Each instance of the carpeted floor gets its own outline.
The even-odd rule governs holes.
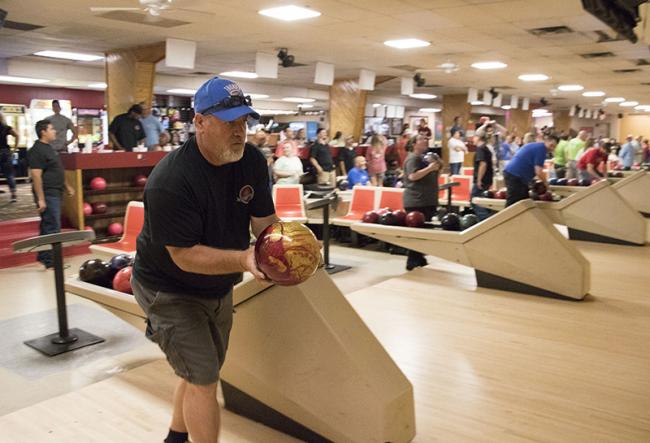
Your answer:
[[[19,183],[17,186],[17,193],[18,201],[15,203],[10,203],[11,194],[9,192],[8,186],[2,185],[0,188],[5,193],[0,193],[0,221],[14,220],[17,219],[33,217],[38,217],[38,212],[35,205],[33,197],[30,183]]]

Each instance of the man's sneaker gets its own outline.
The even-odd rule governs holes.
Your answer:
[[[16,203],[17,201],[17,195],[14,193],[12,193],[11,198],[11,203]]]

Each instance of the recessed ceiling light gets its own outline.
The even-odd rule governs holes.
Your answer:
[[[309,103],[314,102],[317,100],[309,98],[291,97],[285,97],[281,99],[286,102],[303,103]]]
[[[303,109],[313,108],[314,106],[315,105],[302,103],[297,105],[300,108],[305,108]]]
[[[500,107],[502,108],[500,109],[509,110],[513,108],[509,105],[504,105]]]
[[[549,79],[550,77],[544,74],[523,74],[518,77],[518,79],[524,81],[530,82],[539,81],[544,81]]]
[[[45,51],[40,51],[33,54],[35,55],[45,57],[62,59],[80,61],[93,61],[100,60],[104,59],[104,56],[89,54],[78,53],[59,51],[53,51],[47,50]]]
[[[28,84],[32,83],[36,84],[45,83],[49,82],[51,80],[43,79],[23,77],[11,76],[0,75],[0,82],[20,83],[24,83]]]
[[[440,112],[441,110],[441,108],[421,108],[420,107],[419,112],[433,113]]]
[[[227,71],[219,74],[219,75],[228,77],[243,78],[253,79],[258,78],[258,76],[255,72],[235,71]]]
[[[561,85],[557,88],[561,91],[569,92],[576,91],[580,91],[584,89],[585,88],[581,85],[573,84],[568,84],[564,85]]]
[[[171,89],[167,90],[168,93],[175,94],[190,95],[194,95],[196,92],[196,90],[179,88],[174,88],[176,89]]]
[[[287,110],[265,109],[255,109],[257,110],[255,111],[261,115],[293,115],[298,113],[298,111],[292,110]]]
[[[97,82],[99,83],[94,83],[88,84],[88,87],[93,88],[103,89],[107,88],[107,84],[103,82]]]
[[[437,96],[433,94],[421,93],[415,93],[408,95],[412,98],[421,99],[435,99]]]
[[[620,102],[619,106],[624,107],[634,107],[640,104],[636,101],[626,101],[621,103]]]
[[[249,94],[246,95],[248,95],[252,98],[250,99],[264,99],[269,98],[269,95],[263,94],[258,94],[253,93]]]
[[[285,21],[293,21],[317,17],[322,14],[318,11],[293,5],[284,6],[271,8],[258,11],[258,14]]]
[[[477,69],[481,70],[502,69],[507,67],[508,65],[502,62],[496,61],[489,61],[487,62],[479,62],[471,64],[471,67]]]
[[[477,101],[472,101],[470,104],[474,106],[482,105],[485,104],[481,101],[475,100]]]
[[[384,42],[384,45],[395,48],[402,49],[406,49],[424,47],[428,46],[432,43],[423,40],[412,38],[405,39],[389,40]]]
[[[604,98],[604,102],[609,103],[620,103],[625,101],[625,98],[621,97],[609,97],[605,99]]]
[[[646,111],[650,111],[650,105],[639,105],[634,107],[635,110]]]
[[[372,106],[374,107],[372,108],[377,108],[381,106],[382,106],[382,105],[378,103],[374,103]]]
[[[601,97],[606,95],[607,94],[603,91],[586,91],[588,92],[583,92],[582,95],[586,97]]]

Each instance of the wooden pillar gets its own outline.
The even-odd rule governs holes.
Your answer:
[[[450,135],[449,131],[453,125],[453,120],[456,116],[460,117],[461,125],[464,127],[470,119],[471,111],[471,106],[467,101],[467,94],[457,94],[453,95],[443,95],[443,104],[441,114],[440,113],[443,127],[442,144],[443,148],[442,153],[443,162],[448,165],[449,156],[447,148],[447,141]]]
[[[106,92],[106,101],[109,121],[119,114],[126,112],[131,105],[142,102],[150,104],[153,97],[153,89],[155,74],[155,64],[165,57],[165,42],[131,48],[125,48],[110,50],[106,52],[105,70],[107,87]]]
[[[336,131],[340,131],[345,135],[352,135],[356,141],[361,137],[364,127],[364,116],[367,99],[367,91],[359,89],[359,85],[356,81],[348,80],[338,80],[330,87],[329,108],[329,125],[331,136]]]
[[[571,118],[567,109],[562,111],[558,111],[553,113],[553,119],[554,129],[558,134],[562,132],[568,132],[571,126]]]
[[[519,136],[523,137],[526,132],[531,132],[533,126],[532,111],[526,111],[518,109],[508,111],[506,118],[506,127],[509,133]]]

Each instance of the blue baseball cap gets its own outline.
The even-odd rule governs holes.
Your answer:
[[[223,121],[233,121],[244,115],[249,115],[255,119],[259,119],[260,115],[252,109],[250,97],[245,95],[238,84],[230,80],[214,77],[203,84],[197,91],[194,96],[194,109],[196,113],[213,115]]]

